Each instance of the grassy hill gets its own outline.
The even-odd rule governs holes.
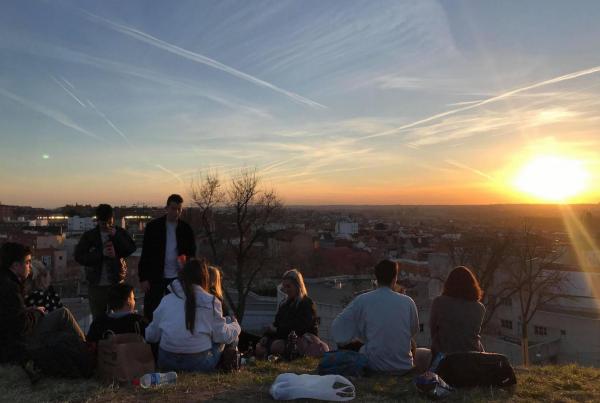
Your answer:
[[[261,362],[254,366],[247,367],[237,374],[181,374],[176,384],[150,389],[128,386],[105,385],[94,379],[85,381],[73,380],[44,379],[32,387],[21,369],[17,367],[0,367],[0,402],[157,402],[161,401],[184,402],[210,401],[215,402],[250,402],[273,401],[268,392],[272,382],[277,375],[284,372],[307,373],[315,372],[317,360],[304,359],[293,363],[277,363]],[[491,388],[477,388],[461,390],[445,401],[476,402],[501,402],[510,401],[527,402],[540,401],[565,402],[600,401],[600,369],[569,366],[556,366],[534,367],[527,370],[517,370],[518,385],[510,390]],[[374,376],[352,380],[357,390],[356,402],[388,402],[397,401],[426,402],[416,391],[409,377]]]

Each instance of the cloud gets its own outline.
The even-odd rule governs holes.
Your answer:
[[[444,161],[449,164],[462,169],[467,170],[492,181],[496,180],[491,176],[479,170],[454,160],[448,159]]]
[[[81,11],[91,20],[102,24],[109,27],[114,30],[142,42],[195,62],[214,68],[259,86],[267,88],[276,92],[282,94],[296,102],[307,105],[313,108],[324,109],[324,105],[299,95],[276,86],[270,83],[226,65],[208,57],[182,48],[157,38],[139,30],[109,20],[86,11]]]
[[[546,86],[560,83],[566,81],[571,80],[600,72],[600,65],[590,68],[563,75],[508,91],[501,94],[475,103],[451,110],[433,115],[389,130],[355,139],[355,141],[359,141],[374,138],[393,135],[398,133],[432,121],[480,107],[489,104],[497,102],[521,93]]]
[[[129,138],[124,132],[120,129],[102,112],[89,100],[87,100],[88,105],[94,110],[96,114],[102,118],[116,133],[123,138],[128,145],[129,147],[133,149],[134,147]]]
[[[72,119],[60,112],[56,111],[34,102],[26,99],[2,88],[0,88],[0,94],[20,104],[41,114],[62,125],[96,140],[105,141],[105,140],[92,132],[76,124]]]
[[[60,87],[72,98],[81,106],[86,109],[86,105],[70,90],[61,82],[56,78],[56,77],[52,76],[51,77],[56,84]],[[69,83],[68,85],[73,89],[74,89],[73,85]]]

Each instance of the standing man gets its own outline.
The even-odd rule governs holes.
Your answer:
[[[114,226],[113,208],[107,204],[100,204],[96,210],[97,227],[83,234],[75,250],[75,260],[85,267],[88,290],[90,309],[94,319],[106,312],[108,300],[108,291],[112,285],[122,283],[125,279],[127,271],[126,257],[130,256],[136,249],[135,243],[124,228]]]
[[[144,234],[143,247],[138,269],[141,288],[145,292],[144,303],[144,314],[150,322],[154,311],[167,291],[167,286],[177,277],[180,266],[188,259],[195,257],[196,249],[195,238],[192,228],[185,222],[180,219],[183,206],[183,198],[177,194],[173,194],[168,197],[166,207],[166,215],[153,220],[147,224]]]

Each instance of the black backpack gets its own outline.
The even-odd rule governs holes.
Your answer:
[[[490,386],[505,387],[515,385],[517,382],[514,371],[505,355],[500,354],[481,352],[462,352],[448,354],[440,362],[436,372],[445,382],[454,387]]]

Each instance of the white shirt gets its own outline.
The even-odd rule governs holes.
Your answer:
[[[166,241],[165,250],[164,273],[164,278],[176,278],[178,274],[179,268],[178,259],[177,261],[178,254],[177,241],[176,234],[177,222],[172,223],[167,220],[166,223]]]
[[[413,366],[413,358],[411,352],[411,338],[415,337],[419,328],[419,323],[416,305],[410,297],[393,291],[387,287],[382,287],[358,296],[334,319],[331,329],[331,334],[335,342],[339,344],[346,344],[357,338],[364,343],[360,351],[368,357],[368,368],[377,371],[409,371]]]
[[[173,353],[199,353],[210,349],[213,343],[220,343],[229,344],[236,341],[241,331],[240,325],[236,322],[227,323],[222,314],[221,302],[212,295],[203,290],[200,286],[194,285],[194,293],[196,301],[196,309],[195,324],[193,334],[185,327],[185,304],[186,298],[179,280],[174,280],[168,288],[172,292],[164,297],[153,314],[153,320],[146,329],[145,334],[146,341],[153,343],[160,341],[160,348]]]

